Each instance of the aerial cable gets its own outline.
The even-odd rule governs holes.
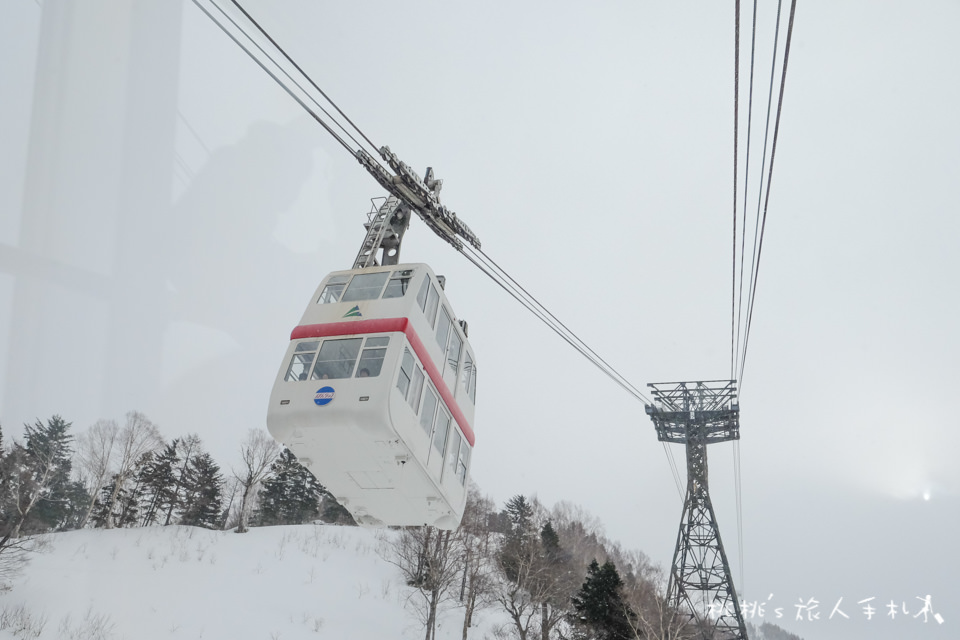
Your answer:
[[[357,158],[357,152],[335,131],[299,96],[250,49],[206,8],[197,0],[191,1],[202,11],[236,44],[292,98],[353,156]],[[210,4],[215,7],[222,14],[245,36],[305,95],[358,146],[363,146],[338,122],[284,69],[226,12],[218,5],[211,0]]]
[[[358,147],[364,146],[331,114],[285,69],[278,63],[276,59],[257,42],[244,27],[239,24],[233,17],[213,0],[207,0],[237,29],[278,69],[321,111]],[[234,3],[241,11],[289,61],[293,62],[286,53],[249,15],[240,5],[235,2]],[[297,64],[293,63],[297,70],[339,111],[339,109]],[[362,132],[354,126],[357,131],[366,139]]]
[[[749,179],[750,155],[752,135],[752,121],[753,99],[757,23],[757,0],[754,0],[753,7],[752,24],[749,91],[748,100],[748,111],[747,136],[745,158],[743,215],[741,229],[740,266],[739,295],[737,310],[736,358],[739,362],[742,319],[743,286],[746,228],[746,214]]]
[[[265,30],[240,4],[237,0],[230,0],[243,14],[270,42],[294,67],[336,110],[359,134],[374,150],[378,150],[379,146],[373,143],[359,127],[353,123],[350,119],[339,107],[286,52]]]
[[[762,246],[769,201],[770,190],[783,101],[785,82],[795,14],[796,0],[791,0],[791,6],[786,39],[784,57],[772,145],[766,192],[764,202],[759,246],[757,252],[757,263],[756,272],[753,276],[752,290],[748,312],[743,354],[741,360],[740,378],[742,379],[752,319]]]
[[[523,292],[551,321],[555,327],[561,328],[582,346],[585,355],[589,354],[588,358],[599,367],[609,371],[616,376],[618,384],[634,396],[648,404],[652,402],[634,386],[627,381],[625,377],[620,374],[604,359],[591,348],[561,321],[525,289],[494,261],[481,250],[476,250],[516,288]]]
[[[462,254],[509,294],[534,314],[552,330],[626,391],[647,404],[651,401],[601,357],[580,338],[560,321],[493,260],[482,251],[465,245]]]
[[[680,500],[682,503],[684,499],[682,483],[680,475],[676,461],[673,455],[673,451],[668,447],[667,442],[661,441],[665,453],[673,476]]]
[[[730,377],[733,378],[735,370],[735,361],[734,338],[736,327],[736,261],[737,215],[737,203],[738,181],[737,177],[738,159],[739,69],[740,7],[740,0],[736,0],[735,7],[735,45],[734,78],[734,136],[733,159],[733,194],[732,275],[731,304],[731,343],[730,347],[731,365]]]
[[[739,112],[740,24],[740,15],[741,11],[740,0],[736,0],[735,5],[734,80],[734,120],[733,201],[732,223],[733,229],[732,252],[731,326],[731,379],[733,379],[736,371],[735,333],[738,327],[736,298],[737,288],[737,202],[738,182],[737,177],[739,132],[738,128]],[[734,482],[736,505],[738,552],[740,575],[740,598],[744,597],[745,592],[744,575],[741,478],[739,440],[734,440],[733,444],[734,460]],[[753,37],[755,42],[756,26],[754,20]],[[745,228],[741,231],[745,236]]]
[[[767,109],[765,122],[761,169],[760,170],[760,185],[757,195],[756,215],[754,225],[753,244],[751,252],[751,266],[747,280],[746,316],[749,317],[749,310],[752,306],[752,296],[755,290],[753,285],[755,281],[756,259],[760,230],[761,209],[764,193],[764,172],[766,168],[767,152],[770,134],[770,122],[772,111],[772,98],[774,90],[774,85],[782,10],[782,0],[778,0],[770,77],[769,81]],[[740,354],[740,362],[738,378],[742,377],[746,346],[746,323],[743,324],[744,340]],[[741,287],[743,283],[743,274],[741,274]]]
[[[598,362],[611,371],[619,378],[618,383],[622,381],[621,385],[631,393],[649,405],[651,402],[646,396],[632,385],[607,362],[592,349],[561,321],[557,318],[531,294],[517,282],[491,258],[478,248],[477,252],[510,282],[521,291],[557,325],[572,336],[590,353],[594,362]]]
[[[492,259],[480,250],[465,246],[461,252],[466,258],[505,291],[519,302],[572,347],[579,352],[611,379],[629,393],[647,404],[651,404],[650,400],[640,392],[602,358],[598,355],[518,283]],[[677,464],[672,452],[666,442],[662,442],[665,455],[675,483],[680,501],[683,502],[683,487]]]

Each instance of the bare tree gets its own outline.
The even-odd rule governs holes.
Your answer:
[[[242,488],[241,502],[238,517],[237,533],[243,533],[247,531],[247,524],[252,498],[255,494],[257,488],[268,473],[270,465],[280,452],[280,445],[263,430],[250,429],[247,438],[241,445],[242,465],[239,470],[234,469],[233,474],[240,484]]]
[[[8,589],[8,583],[20,573],[29,560],[29,556],[35,549],[39,538],[35,536],[23,538],[19,537],[19,529],[29,512],[42,494],[43,482],[37,483],[26,462],[24,449],[16,442],[8,451],[0,438],[0,590]]]
[[[477,486],[471,483],[468,492],[466,505],[460,527],[457,532],[462,551],[462,572],[459,599],[465,610],[462,632],[462,640],[467,640],[467,635],[475,612],[495,602],[493,586],[495,578],[495,553],[496,543],[490,525],[491,518],[494,514],[494,504],[491,499],[481,494]]]
[[[99,493],[110,473],[112,461],[119,431],[119,427],[114,420],[99,420],[77,439],[78,445],[75,457],[77,464],[75,469],[80,477],[85,480],[85,484],[90,495],[90,501],[78,527],[83,528],[89,519]]]
[[[387,550],[386,560],[399,568],[407,585],[414,588],[414,593],[421,597],[413,604],[425,627],[425,640],[435,640],[437,614],[442,603],[449,599],[452,590],[457,583],[460,572],[461,550],[456,536],[452,536],[451,532],[425,526],[403,529]]]
[[[240,488],[240,483],[235,476],[225,477],[224,494],[224,507],[223,530],[227,530],[238,526],[239,522],[237,499]]]
[[[145,453],[159,449],[163,444],[163,440],[156,426],[140,412],[132,411],[127,413],[125,426],[119,432],[115,441],[116,479],[113,489],[106,505],[106,511],[107,515],[105,528],[110,529],[114,528],[114,510],[118,496],[122,487],[131,477],[136,463]]]
[[[638,640],[689,640],[695,636],[695,629],[689,616],[669,606],[666,599],[664,574],[659,567],[653,567],[642,553],[637,552],[635,556],[640,562],[634,565],[642,567],[638,572],[624,581],[624,603],[635,615],[629,620],[634,636]]]

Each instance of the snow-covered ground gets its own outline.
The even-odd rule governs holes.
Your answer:
[[[396,569],[379,553],[393,532],[334,526],[303,525],[254,528],[244,535],[180,526],[110,530],[85,530],[52,535],[47,550],[38,553],[0,601],[0,638],[169,640],[182,638],[291,640],[299,638],[416,639],[424,636],[424,628],[406,602],[411,594]],[[450,608],[439,618],[437,640],[459,639],[462,633],[463,609]],[[489,611],[476,616],[469,638],[490,637],[499,616]],[[36,629],[43,622],[41,634],[15,631],[18,625]]]

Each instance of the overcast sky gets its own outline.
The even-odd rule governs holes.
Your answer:
[[[195,431],[224,466],[232,463],[246,429],[264,427],[267,399],[291,330],[322,276],[352,266],[371,197],[385,195],[364,170],[191,3],[153,0],[6,0],[0,35],[0,415],[6,434],[19,434],[19,424],[59,412],[80,430],[98,420],[144,410],[169,438]],[[710,447],[711,490],[737,586],[747,601],[770,600],[766,618],[809,638],[953,638],[960,622],[955,533],[960,522],[957,336],[960,143],[960,6],[955,2],[831,2],[799,2],[749,350],[741,392],[742,526],[738,529],[731,444]],[[733,135],[733,3],[565,2],[328,2],[248,0],[245,5],[377,145],[388,145],[421,174],[429,164],[444,181],[442,200],[478,233],[484,250],[633,383],[729,378]],[[605,523],[609,536],[669,567],[682,505],[664,452],[640,404],[600,373],[416,220],[405,238],[401,257],[447,275],[447,294],[458,316],[468,321],[479,372],[473,479],[499,503],[518,493],[580,504]],[[776,3],[763,1],[759,14],[755,119],[764,116]],[[820,621],[796,621],[796,603],[818,600]],[[927,594],[944,624],[914,618]],[[868,622],[858,601],[872,597],[877,613]],[[742,56],[746,66],[750,31],[745,7]],[[891,620],[886,609],[891,600],[910,611]]]

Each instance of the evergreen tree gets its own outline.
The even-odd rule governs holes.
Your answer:
[[[516,537],[527,536],[533,529],[533,525],[534,511],[532,506],[523,495],[516,495],[506,502],[504,510],[510,526],[506,533],[514,535]]]
[[[100,528],[106,527],[112,515],[112,524],[117,527],[131,527],[137,525],[142,488],[136,483],[123,483],[120,479],[118,474],[114,474],[111,478],[109,483],[102,487],[96,500],[90,517],[95,527]],[[112,514],[109,506],[114,495]],[[117,489],[117,481],[121,481],[121,487]]]
[[[71,446],[70,423],[55,415],[45,423],[38,420],[34,425],[25,425],[25,445],[14,442],[11,448],[2,450],[2,479],[0,483],[2,490],[0,522],[4,523],[2,537],[16,539],[23,533],[36,533],[75,527],[77,523],[76,513],[85,506],[80,504],[88,495],[84,489],[70,480],[72,450]]]
[[[594,559],[589,566],[586,578],[581,588],[572,599],[574,611],[569,620],[577,632],[577,638],[593,640],[628,640],[635,637],[630,621],[635,618],[635,614],[623,599],[621,592],[623,583],[613,563],[608,561],[602,566]]]
[[[219,467],[209,453],[199,451],[190,457],[183,485],[183,498],[184,510],[180,519],[180,524],[217,529],[222,526],[222,493],[224,480]]]
[[[149,453],[142,457],[134,473],[135,481],[142,486],[144,502],[141,517],[141,526],[151,526],[161,523],[167,510],[177,502],[176,488],[177,480],[175,472],[179,467],[181,461],[178,453],[179,439],[175,439],[156,454]]]
[[[30,533],[64,529],[79,506],[71,502],[77,497],[76,487],[72,487],[70,479],[73,436],[69,434],[71,424],[58,415],[54,415],[45,424],[38,420],[34,425],[25,425],[24,459],[28,466],[34,485],[40,493],[34,507],[26,517],[21,527],[24,532]]]
[[[541,544],[545,554],[549,557],[558,555],[561,552],[559,536],[554,529],[551,521],[548,520],[542,528],[540,533],[541,539]]]
[[[184,491],[188,478],[190,463],[195,453],[201,449],[201,442],[199,436],[192,434],[174,441],[176,445],[175,452],[179,459],[179,467],[172,470],[174,481],[171,498],[166,507],[163,523],[165,526],[177,521],[185,508],[185,500]]]
[[[62,520],[59,528],[63,530],[72,530],[82,528],[87,506],[89,505],[91,497],[87,488],[82,481],[70,481],[63,489],[62,495],[63,505]]]
[[[263,481],[262,487],[258,494],[259,500],[259,508],[256,519],[260,525],[301,524],[314,520],[319,516],[321,501],[326,491],[311,473],[299,463],[292,452],[285,448],[271,465],[268,478]]]
[[[509,581],[520,587],[524,587],[528,576],[533,568],[534,562],[539,553],[539,547],[533,518],[534,514],[533,508],[523,495],[516,495],[506,503],[504,511],[509,524],[508,530],[504,535],[499,554],[499,563],[502,570]]]
[[[190,475],[195,472],[194,465],[195,457],[202,454],[202,443],[197,435],[189,435],[185,437],[174,439],[157,453],[144,454],[133,473],[143,487],[144,499],[141,520],[143,527],[158,524],[165,525],[180,522],[194,497],[192,493]]]
[[[358,526],[353,517],[348,510],[335,499],[328,491],[323,496],[320,509],[321,513],[320,519],[324,522],[346,526]]]

